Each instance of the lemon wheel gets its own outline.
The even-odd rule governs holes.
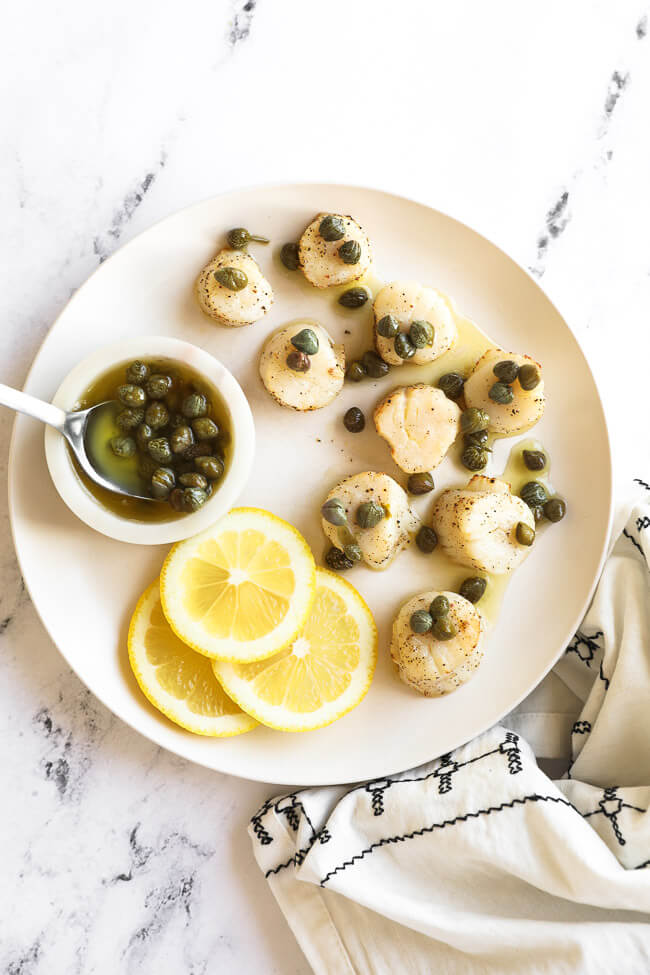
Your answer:
[[[128,637],[129,660],[138,684],[149,701],[173,722],[196,734],[217,737],[233,736],[249,731],[257,725],[256,720],[244,712],[227,695],[215,677],[209,661],[183,644],[171,629],[162,611],[158,579],[141,596],[131,621]]]
[[[191,648],[210,658],[243,662],[256,661],[275,654],[293,640],[305,622],[313,600],[315,587],[315,563],[307,543],[295,528],[269,512],[251,508],[234,509],[209,529],[174,546],[163,564],[160,582],[163,609],[172,629]]]
[[[229,696],[258,721],[272,728],[293,732],[314,730],[338,719],[358,704],[368,691],[375,669],[377,654],[377,631],[371,612],[358,592],[346,581],[333,573],[319,568],[316,573],[316,593],[308,619],[297,638],[276,656],[254,663],[213,662],[214,672]]]

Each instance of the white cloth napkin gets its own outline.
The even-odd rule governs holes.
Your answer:
[[[577,635],[543,687],[503,723],[463,747],[413,771],[357,786],[309,789],[266,802],[251,821],[250,832],[257,861],[316,975],[393,975],[545,973],[650,973],[650,508],[650,486],[639,480],[620,535],[618,531],[591,607]],[[566,778],[553,782],[539,768],[531,748],[518,732],[527,733],[542,755],[557,754],[564,727],[571,763]],[[540,702],[547,702],[548,722],[540,710]]]

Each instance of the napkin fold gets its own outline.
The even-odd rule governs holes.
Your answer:
[[[254,855],[316,975],[421,975],[506,975],[510,973],[647,973],[650,969],[650,486],[639,478],[620,534],[615,538],[589,613],[568,649],[534,697],[535,707],[520,706],[506,721],[457,750],[414,770],[359,785],[308,789],[267,801],[250,821]],[[540,768],[527,736],[541,755],[570,754],[567,777],[553,782]],[[548,722],[538,702],[548,705]]]

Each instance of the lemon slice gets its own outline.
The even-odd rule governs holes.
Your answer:
[[[315,587],[315,563],[308,545],[296,529],[271,513],[259,509],[239,508],[232,511],[207,530],[174,546],[163,564],[160,582],[163,609],[172,628],[186,644],[207,657],[243,662],[254,661],[273,655],[293,640],[304,623],[312,603]]]
[[[157,579],[140,598],[130,624],[128,638],[129,660],[136,679],[145,695],[153,705],[175,723],[196,734],[217,737],[233,736],[249,731],[257,725],[255,719],[242,711],[226,694],[214,675],[209,661],[196,653],[180,641],[171,629],[162,611],[159,584]]]
[[[319,568],[316,573],[316,594],[307,622],[292,644],[270,659],[248,664],[215,661],[212,666],[217,677],[230,697],[248,713],[267,726],[286,731],[309,731],[326,725],[343,716],[363,699],[371,683],[377,659],[377,631],[371,612],[358,592],[346,581],[335,574]]]

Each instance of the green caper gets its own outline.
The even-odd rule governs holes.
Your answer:
[[[237,268],[228,266],[219,268],[214,271],[214,276],[219,284],[228,290],[237,292],[246,288],[248,284],[248,277],[245,272]]]
[[[324,503],[321,509],[322,517],[329,523],[336,526],[342,526],[346,524],[347,518],[345,508],[341,500],[337,498],[331,498]]]
[[[459,399],[463,392],[465,379],[458,372],[450,372],[440,377],[437,385],[444,393],[448,398],[455,401]]]
[[[172,450],[168,439],[164,437],[159,437],[149,441],[147,445],[147,450],[151,458],[160,465],[166,465],[172,460]]]
[[[519,544],[528,547],[533,544],[535,537],[535,530],[523,522],[519,522],[516,527],[516,538]]]
[[[520,385],[523,390],[530,391],[537,387],[537,386],[541,380],[541,376],[538,367],[530,362],[520,367],[518,374],[518,377]]]
[[[352,542],[345,545],[343,551],[345,556],[353,563],[361,562],[362,554],[360,546],[356,542]]]
[[[212,445],[206,441],[200,441],[202,442],[195,443],[186,449],[183,456],[184,461],[189,461],[199,457],[206,457],[211,455],[213,451]]]
[[[421,349],[432,345],[434,340],[434,328],[428,321],[420,320],[414,320],[409,329],[409,338],[416,349]]]
[[[300,266],[299,245],[294,242],[290,242],[284,244],[281,250],[280,255],[281,261],[288,270],[293,271],[298,270]]]
[[[376,330],[379,335],[385,338],[394,338],[397,334],[399,330],[399,323],[396,317],[390,314],[387,314],[377,321]]]
[[[352,407],[346,411],[343,420],[344,425],[347,430],[354,433],[361,432],[365,427],[365,417],[361,409],[356,407]]]
[[[338,255],[343,262],[349,265],[354,265],[359,263],[361,258],[361,247],[357,240],[347,240],[342,244],[338,250]]]
[[[159,466],[149,455],[144,453],[139,455],[137,467],[138,473],[144,480],[150,480],[153,474]]]
[[[408,492],[414,495],[422,495],[427,493],[434,489],[434,480],[430,473],[427,472],[423,473],[416,473],[409,476],[407,483]]]
[[[137,385],[141,385],[148,379],[150,372],[150,367],[141,361],[135,361],[129,365],[126,371],[126,378],[128,383]]]
[[[489,416],[484,410],[476,408],[467,408],[461,415],[461,429],[464,434],[470,434],[478,431],[487,429],[489,425]]]
[[[145,388],[147,394],[150,398],[158,400],[163,399],[169,392],[172,386],[172,377],[162,374],[154,374],[148,378]]]
[[[494,366],[493,371],[494,375],[503,383],[508,384],[513,384],[519,374],[519,366],[512,360],[504,360],[499,362]]]
[[[201,417],[192,420],[191,425],[194,434],[197,439],[201,441],[215,439],[219,434],[219,427],[213,420],[208,417]]]
[[[218,480],[223,474],[225,465],[222,459],[217,456],[199,456],[194,459],[194,467],[209,480]]]
[[[551,522],[556,523],[563,519],[566,513],[566,504],[564,500],[558,497],[554,497],[545,502],[543,508],[543,512],[546,518]]]
[[[348,364],[346,371],[346,378],[353,382],[358,382],[363,380],[367,374],[366,369],[362,362],[358,361],[353,361]]]
[[[415,541],[417,546],[423,553],[428,554],[434,551],[438,543],[438,537],[434,529],[428,526],[422,526],[417,533]]]
[[[126,408],[118,413],[116,417],[116,423],[119,428],[124,431],[129,431],[135,429],[144,419],[145,415],[143,409]]]
[[[179,488],[174,488],[176,489],[172,490],[169,496],[169,503],[173,509],[180,512],[184,510],[183,503],[183,489]]]
[[[170,443],[171,449],[174,454],[180,454],[184,455],[188,448],[192,446],[194,442],[192,430],[189,426],[184,425],[174,428],[170,436]]]
[[[136,451],[136,442],[132,437],[122,436],[115,436],[110,441],[110,447],[115,455],[123,459],[133,457]]]
[[[152,439],[154,431],[147,423],[141,423],[137,428],[135,434],[136,440],[141,449],[145,449],[148,442]]]
[[[532,471],[541,471],[546,467],[547,459],[543,451],[537,450],[523,450],[522,455],[526,468]]]
[[[333,546],[328,551],[325,556],[326,565],[331,569],[337,571],[343,571],[353,567],[353,562],[347,557],[343,551]]]
[[[453,622],[447,617],[441,617],[433,622],[432,634],[438,641],[448,641],[457,635],[457,629]]]
[[[366,370],[368,376],[375,379],[381,378],[388,374],[390,367],[374,350],[367,350],[362,357],[362,363]]]
[[[480,447],[473,445],[469,445],[464,448],[461,455],[461,462],[468,470],[477,471],[484,469],[488,461],[488,452]]]
[[[324,217],[319,226],[319,234],[326,241],[331,242],[343,239],[346,227],[343,218],[331,214]]]
[[[469,577],[464,580],[459,589],[459,594],[468,601],[475,604],[483,597],[487,587],[487,580],[481,577]]]
[[[422,610],[417,610],[410,616],[410,627],[413,632],[419,634],[423,634],[431,630],[433,623],[431,615],[425,610],[421,609]]]
[[[339,304],[349,309],[354,309],[364,306],[368,300],[369,296],[367,289],[360,287],[354,287],[347,290],[341,294],[338,300]]]
[[[400,358],[405,360],[410,358],[416,353],[416,348],[411,341],[408,334],[404,332],[401,332],[396,335],[394,342],[394,346],[395,352]]]
[[[536,506],[530,509],[534,517],[535,522],[537,523],[543,520],[544,516],[544,511],[543,506]]]
[[[158,400],[149,404],[146,410],[144,420],[154,430],[160,429],[166,426],[170,420],[169,411],[163,402]]]
[[[250,234],[248,230],[244,228],[234,228],[228,232],[227,237],[228,246],[233,249],[244,250],[250,242],[255,242],[265,244],[270,243],[267,238]]]
[[[291,344],[297,349],[307,355],[315,355],[319,349],[319,341],[315,332],[309,328],[304,328],[291,338]]]
[[[514,394],[512,387],[502,382],[497,382],[492,385],[488,392],[489,398],[494,402],[501,405],[506,405],[512,402],[514,398]]]
[[[465,435],[464,442],[466,446],[476,446],[488,450],[486,445],[488,440],[489,435],[487,430],[480,430],[473,433]]]
[[[386,515],[386,511],[382,504],[372,501],[367,501],[358,506],[355,516],[356,523],[363,529],[370,529],[375,527]]]
[[[536,481],[529,481],[521,489],[520,496],[527,505],[532,508],[540,505],[544,505],[547,499],[547,493],[543,483]]]
[[[208,495],[206,491],[196,487],[184,487],[182,494],[182,510],[189,513],[196,511],[207,501]]]
[[[172,469],[165,467],[159,467],[154,472],[151,478],[151,492],[154,498],[161,500],[166,499],[175,486],[175,475]]]
[[[117,393],[119,401],[126,407],[130,407],[135,409],[144,407],[147,397],[144,390],[139,386],[132,384],[123,384],[118,388]]]
[[[205,416],[208,411],[208,402],[206,396],[201,393],[194,392],[186,397],[183,401],[181,408],[182,415],[190,419],[196,419]]]
[[[293,371],[302,373],[306,372],[310,369],[311,365],[309,356],[304,353],[297,350],[293,350],[286,356],[286,365]]]
[[[429,612],[433,620],[439,619],[445,616],[449,613],[450,605],[447,597],[441,594],[435,597],[431,603],[429,608]]]

